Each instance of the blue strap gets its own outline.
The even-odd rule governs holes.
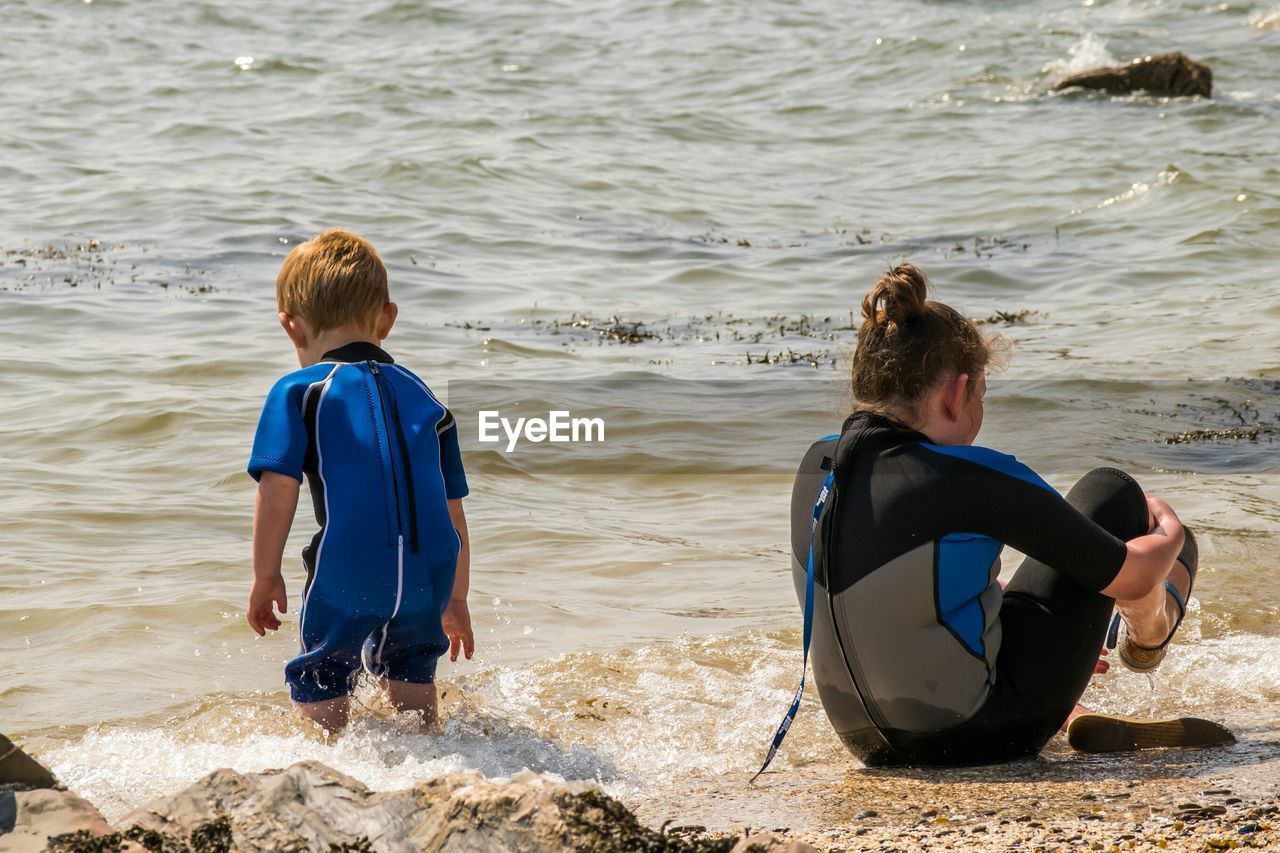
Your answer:
[[[1118,635],[1121,622],[1121,617],[1119,612],[1115,612],[1110,623],[1104,643],[1104,647],[1109,650],[1116,650],[1118,643]]]
[[[1186,602],[1176,586],[1172,582],[1165,580],[1166,592],[1173,598],[1179,609],[1179,617],[1173,629],[1175,632],[1185,617],[1186,613]]]
[[[835,475],[833,470],[827,477],[813,509],[808,554],[803,623],[803,662],[801,679],[790,706],[776,732],[762,766],[749,782],[754,782],[767,768],[774,758],[798,712],[806,683],[807,663],[811,641],[815,593],[814,552],[813,544],[821,512],[829,496],[834,480]]]
[[[1166,592],[1173,598],[1179,610],[1179,617],[1162,644],[1155,648],[1158,650],[1168,645],[1184,619],[1186,614],[1186,603],[1182,595],[1173,583],[1166,580],[1165,585]],[[1118,610],[1114,615],[1109,628],[1104,645],[1109,650],[1116,650],[1118,643],[1118,635],[1121,622],[1121,617]]]

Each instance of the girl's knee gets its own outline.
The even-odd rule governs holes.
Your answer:
[[[1149,528],[1149,514],[1145,493],[1135,479],[1120,469],[1109,467],[1100,467],[1092,470],[1083,476],[1067,494],[1068,502],[1117,537],[1126,540],[1145,534]]]

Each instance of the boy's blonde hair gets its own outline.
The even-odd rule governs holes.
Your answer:
[[[301,318],[314,334],[353,323],[372,329],[379,311],[389,302],[386,268],[371,244],[359,235],[339,228],[324,231],[312,239],[295,247],[286,258],[276,280],[277,305],[280,312]]]

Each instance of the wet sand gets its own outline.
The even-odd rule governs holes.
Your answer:
[[[823,774],[790,771],[772,772],[750,787],[744,779],[707,780],[692,787],[684,796],[637,807],[641,819],[657,827],[669,821],[668,831],[691,825],[713,832],[768,831],[827,850],[1002,849],[1052,850],[1069,848],[1210,850],[1243,847],[1269,849],[1280,845],[1280,740],[1214,749],[1157,750],[1120,756],[1087,756],[1072,753],[1057,739],[1040,759],[984,768],[872,770],[858,767],[851,758],[847,769]],[[782,808],[761,809],[764,799]]]

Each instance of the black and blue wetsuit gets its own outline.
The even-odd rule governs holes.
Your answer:
[[[869,764],[972,764],[1035,755],[1063,723],[1088,683],[1104,639],[1114,601],[1100,593],[1114,578],[1127,557],[1125,541],[1148,532],[1147,506],[1141,489],[1128,475],[1111,468],[1090,472],[1065,498],[1014,457],[978,446],[936,446],[925,436],[875,414],[860,411],[848,419],[841,434],[815,443],[805,456],[794,486],[792,506],[793,573],[802,602],[815,499],[834,466],[834,488],[821,513],[813,545],[817,588],[812,643],[814,677],[830,721],[849,749]],[[1005,591],[998,586],[999,555],[1005,543],[1028,555]]]
[[[468,494],[453,416],[421,380],[372,343],[353,343],[326,354],[320,362],[282,377],[270,391],[257,430],[248,471],[256,479],[267,470],[309,481],[319,530],[302,554],[308,577],[300,617],[301,654],[286,665],[286,679],[295,702],[315,702],[346,695],[359,668],[399,681],[428,683],[434,680],[437,659],[449,646],[440,621],[451,594],[460,544],[446,501]]]

